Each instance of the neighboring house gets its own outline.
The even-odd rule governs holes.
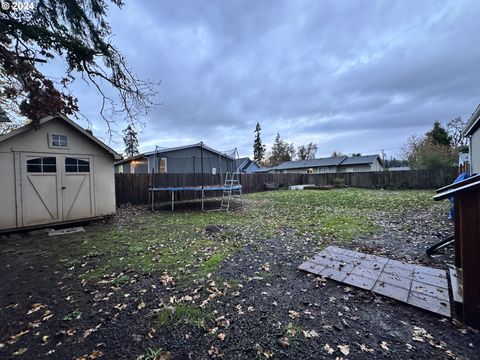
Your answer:
[[[314,174],[331,173],[356,172],[383,171],[383,163],[379,155],[368,155],[366,156],[353,156],[355,157],[342,156],[304,160],[291,161],[285,162],[273,168],[272,171],[278,173],[301,173]]]
[[[273,172],[273,170],[271,168],[261,167],[260,168],[254,171],[254,173],[266,173]]]
[[[470,154],[467,152],[460,152],[458,155],[458,165],[460,166],[464,166],[470,163]]]
[[[236,172],[239,173],[251,173],[256,172],[261,168],[256,161],[252,160],[251,161],[249,157],[244,157],[236,160]]]
[[[472,174],[480,172],[480,104],[470,118],[465,128],[463,133],[469,140],[470,169]]]
[[[115,203],[114,160],[122,159],[120,155],[68,118],[63,116],[49,116],[40,120],[38,129],[30,124],[0,136],[0,204],[0,230],[13,229],[66,222],[70,222],[94,218],[115,213]]]
[[[339,172],[362,172],[383,171],[383,161],[379,155],[366,155],[362,156],[355,156],[349,157],[342,161],[338,168]]]
[[[201,143],[191,145],[169,148],[163,148],[141,154],[115,162],[115,173],[177,173],[201,173],[203,168],[203,173],[213,174],[231,172],[235,171],[235,158],[231,156],[213,149]]]

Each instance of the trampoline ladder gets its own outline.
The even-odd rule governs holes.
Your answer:
[[[242,203],[243,205],[242,192],[242,188],[236,189],[231,189],[235,186],[240,185],[239,178],[238,180],[238,175],[235,171],[234,173],[227,172],[225,179],[224,185],[224,189],[222,195],[222,199],[220,209],[222,211],[228,211],[232,197],[242,199]]]

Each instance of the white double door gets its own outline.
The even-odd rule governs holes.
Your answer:
[[[93,157],[84,155],[60,154],[22,153],[20,157],[21,189],[21,214],[22,226],[27,226],[80,219],[94,216],[93,167]]]

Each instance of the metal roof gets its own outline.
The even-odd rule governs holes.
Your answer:
[[[471,135],[476,131],[480,124],[480,105],[478,105],[476,109],[470,118],[466,125],[464,130],[463,131],[463,136],[467,136]]]
[[[345,160],[348,156],[338,156],[336,157],[320,158],[308,160],[303,160],[291,161],[285,162],[273,168],[273,169],[278,170],[305,168],[323,167],[330,166],[337,166]]]

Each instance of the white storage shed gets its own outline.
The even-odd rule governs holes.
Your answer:
[[[0,231],[40,226],[40,225],[62,223],[97,218],[115,213],[116,207],[115,201],[114,162],[122,157],[87,131],[65,116],[47,116],[40,121],[40,126],[36,129],[31,125],[24,126],[0,137]]]

